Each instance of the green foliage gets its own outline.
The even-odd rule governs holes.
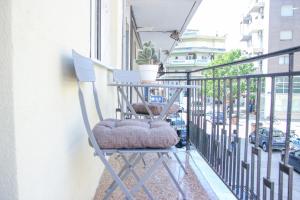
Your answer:
[[[155,55],[155,50],[153,45],[150,40],[149,42],[144,43],[143,47],[138,53],[138,57],[136,61],[136,62],[138,65],[149,64],[157,64],[158,62],[158,58],[156,54]]]
[[[250,74],[254,72],[255,71],[254,67],[252,63],[246,63],[248,64],[233,65],[215,69],[214,76],[215,78],[236,76]],[[241,51],[237,49],[217,56],[210,64],[210,66],[220,65],[223,64],[230,63],[237,60],[244,59],[241,55]],[[218,87],[218,83],[219,82],[215,81],[215,85],[211,79],[209,82],[208,80],[206,86],[206,90],[207,96],[213,97],[213,91],[215,91],[215,95],[217,96]],[[238,83],[237,79],[233,79],[232,82],[232,87],[233,97],[236,98],[237,96],[237,87]],[[242,95],[246,90],[246,80],[241,78],[240,83],[240,94]],[[205,70],[203,73],[204,76],[208,78],[212,78],[213,76],[213,70]],[[228,79],[225,84],[226,90],[226,96],[229,94],[230,82]],[[220,91],[221,97],[219,98],[223,98],[223,88],[224,84],[222,80],[220,82]],[[252,80],[250,83],[250,91],[253,92],[255,91],[255,84]]]

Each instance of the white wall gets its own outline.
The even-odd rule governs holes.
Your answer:
[[[53,200],[66,199],[92,199],[94,195],[103,167],[99,159],[93,156],[93,151],[88,145],[87,138],[81,116],[77,93],[77,87],[71,57],[71,50],[74,49],[86,56],[89,56],[90,26],[90,8],[89,1],[83,0],[54,0],[50,1],[32,0],[11,0],[11,17],[4,17],[0,13],[0,24],[6,21],[6,26],[11,25],[11,32],[6,39],[6,43],[12,42],[12,48],[7,49],[7,54],[0,54],[1,71],[8,81],[2,79],[2,73],[0,82],[4,81],[9,84],[6,88],[0,86],[1,106],[4,102],[4,108],[0,107],[4,114],[0,114],[0,119],[6,115],[7,123],[0,120],[0,141],[1,146],[0,161],[4,160],[7,166],[4,166],[4,173],[11,177],[9,181],[0,179],[0,199],[22,199],[26,200],[45,199]],[[121,63],[119,32],[120,34],[119,1],[107,1],[106,4],[111,13],[104,13],[105,17],[111,19],[104,27],[109,30],[116,30],[112,35],[107,34],[103,36],[103,46],[109,48],[104,57],[106,65],[117,66]],[[100,99],[100,104],[104,107],[103,112],[106,117],[113,117],[115,106],[112,100],[117,98],[112,89],[107,87],[108,70],[96,66]],[[9,158],[3,158],[2,145],[2,129],[5,129],[9,141],[7,152]],[[88,109],[92,112],[90,119],[94,124],[97,119],[91,96],[87,96]],[[14,158],[15,154],[17,162],[17,177],[16,179]],[[13,185],[1,185],[10,181]],[[12,193],[16,194],[10,198],[5,198]],[[3,30],[1,26],[0,32],[2,40]],[[14,150],[14,141],[16,145],[16,154]],[[5,0],[6,5],[10,1]],[[87,85],[84,89],[90,89]],[[7,91],[8,95],[2,93]]]
[[[0,51],[0,199],[12,200],[17,198],[17,188],[16,165],[16,157],[14,127],[14,123],[13,116],[14,118],[13,107],[13,97],[12,68],[12,58],[11,23],[11,4],[10,0],[0,0],[0,42],[1,46]]]

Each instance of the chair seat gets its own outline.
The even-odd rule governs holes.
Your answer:
[[[148,106],[151,111],[153,115],[160,115],[163,110],[163,109],[166,104],[164,103],[148,103]],[[133,103],[132,106],[138,115],[139,114],[149,114],[144,104],[142,103]],[[175,104],[173,104],[168,111],[168,114],[174,114],[178,112],[179,110],[179,105]]]
[[[148,148],[169,148],[177,144],[179,140],[176,132],[167,122],[159,120],[152,121],[148,120],[133,120],[135,119],[122,120],[108,119],[100,122],[93,128],[93,132],[99,146],[104,149],[114,149],[112,148],[121,149]]]

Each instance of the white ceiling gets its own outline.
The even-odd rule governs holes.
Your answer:
[[[131,2],[133,13],[142,43],[151,40],[154,44],[157,49],[161,49],[163,51],[170,51],[174,48],[175,44],[175,40],[169,37],[172,31],[176,30],[182,34],[188,24],[194,13],[196,11],[202,0],[131,0]],[[167,58],[165,55],[163,59]]]

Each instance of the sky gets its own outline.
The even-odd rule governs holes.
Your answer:
[[[243,14],[246,10],[249,2],[249,0],[203,0],[191,21],[187,28],[190,29],[194,29],[198,30],[203,34],[217,34],[222,35],[227,34],[226,47],[227,50],[238,48],[240,44],[240,37],[241,39],[240,30],[240,22],[242,18]]]

